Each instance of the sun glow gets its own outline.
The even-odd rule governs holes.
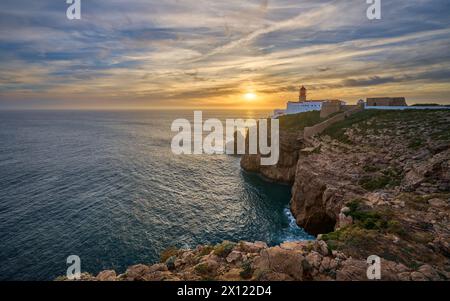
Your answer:
[[[255,93],[249,92],[245,94],[244,97],[247,101],[251,101],[256,99],[257,97],[257,95]]]

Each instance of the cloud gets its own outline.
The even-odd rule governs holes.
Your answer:
[[[450,10],[450,2],[443,0],[383,1],[382,21],[368,21],[365,15],[366,2],[358,0],[274,0],[226,1],[192,0],[177,1],[135,0],[124,1],[114,0],[82,1],[82,21],[68,21],[65,16],[66,4],[62,1],[45,0],[41,1],[0,1],[0,106],[29,106],[52,105],[65,107],[90,104],[145,107],[149,106],[220,105],[232,107],[239,104],[239,95],[251,88],[265,100],[261,106],[269,108],[282,105],[290,96],[294,98],[300,83],[307,85],[315,98],[341,98],[353,100],[370,93],[405,94],[418,100],[425,99],[430,95],[442,102],[448,102],[450,59],[450,21],[446,12]],[[415,88],[419,82],[422,89]]]

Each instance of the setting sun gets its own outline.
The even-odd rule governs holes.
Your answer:
[[[245,99],[249,101],[254,100],[258,97],[257,96],[255,93],[249,92],[245,94],[244,97]]]

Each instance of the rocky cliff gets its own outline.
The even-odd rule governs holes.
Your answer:
[[[269,180],[278,182],[291,184],[294,182],[299,153],[299,151],[302,145],[302,142],[298,140],[298,134],[290,132],[280,132],[280,156],[277,165],[273,166],[262,166],[260,163],[261,160],[260,155],[244,155],[241,159],[241,167],[248,172],[257,172]]]
[[[288,242],[270,248],[263,242],[226,242],[213,246],[200,246],[192,250],[170,249],[162,253],[161,263],[150,265],[141,264],[129,267],[125,273],[119,275],[114,271],[104,271],[95,276],[83,273],[82,280],[320,280],[366,280],[366,258],[373,254],[381,257],[382,280],[450,280],[450,111],[410,111],[402,112],[364,111],[332,126],[319,136],[306,141],[298,140],[299,132],[282,130],[280,160],[277,166],[261,167],[257,155],[242,157],[241,165],[246,170],[260,173],[271,180],[292,183],[291,209],[298,223],[309,232],[318,236],[316,241]]]
[[[444,266],[446,271],[450,268],[449,257],[450,229],[449,225],[450,149],[450,111],[445,111],[365,111],[354,115],[330,127],[321,135],[300,143],[294,178],[292,192],[291,209],[299,225],[312,234],[319,235],[334,249],[360,259],[375,254],[409,266],[419,266],[425,263],[435,266]]]

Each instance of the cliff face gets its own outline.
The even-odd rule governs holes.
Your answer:
[[[262,175],[269,180],[279,182],[292,184],[294,182],[297,162],[301,143],[298,139],[298,133],[281,132],[280,135],[280,157],[277,165],[273,166],[262,166],[260,163],[260,155],[244,155],[241,159],[241,167],[248,172],[256,172]]]

